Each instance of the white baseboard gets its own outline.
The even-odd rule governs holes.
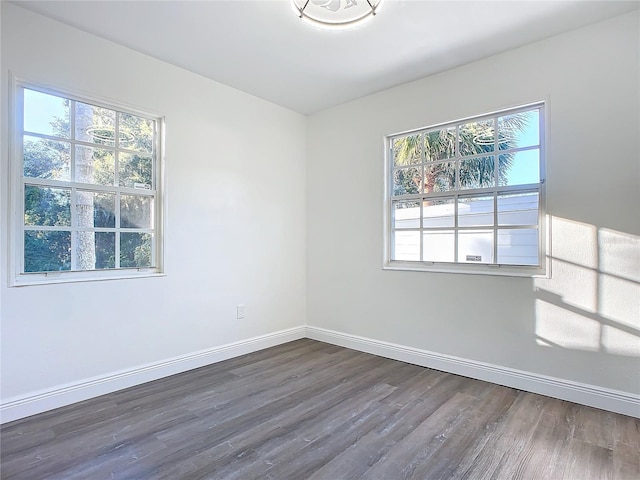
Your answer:
[[[98,396],[214,363],[288,342],[303,338],[305,334],[305,326],[292,328],[180,356],[101,376],[94,377],[80,382],[64,385],[18,397],[10,398],[0,406],[0,423],[4,423],[47,411]]]
[[[640,418],[640,396],[613,390],[466,359],[311,326],[301,326],[264,335],[121,371],[9,399],[0,406],[0,423],[8,422],[144,383],[302,338],[308,338],[376,355],[535,393]]]
[[[640,396],[628,393],[509,368],[433,352],[316,327],[306,326],[306,337],[316,340],[372,354],[434,369],[547,396],[640,418]]]

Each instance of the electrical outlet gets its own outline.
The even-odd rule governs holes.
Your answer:
[[[236,310],[237,308],[237,319],[241,319],[245,318],[245,305],[241,304],[242,305],[237,305]]]

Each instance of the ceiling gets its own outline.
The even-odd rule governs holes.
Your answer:
[[[176,1],[13,1],[18,5],[301,113],[309,114],[395,86],[566,31],[639,8],[639,1],[526,1],[386,0],[379,14],[363,25],[344,30],[322,30],[305,23],[295,16],[288,0]]]

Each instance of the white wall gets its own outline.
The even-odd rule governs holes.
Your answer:
[[[11,5],[2,1],[2,99],[8,98],[8,70],[27,79],[114,101],[166,115],[166,161],[168,205],[166,239],[166,277],[158,278],[7,288],[7,253],[3,247],[0,261],[2,400],[7,401],[119,371],[291,328],[305,325],[305,188],[306,118],[283,108]],[[1,156],[1,244],[6,246],[7,222],[7,125],[3,120]],[[236,321],[236,304],[246,304],[247,317]]]
[[[636,394],[640,393],[640,260],[639,39],[638,12],[634,12],[386,91],[311,116],[309,123],[307,180],[308,254],[308,325],[316,327],[595,386]],[[383,227],[383,136],[541,100],[548,101],[547,210],[553,223],[551,280],[454,274],[382,271]],[[338,214],[345,205],[353,212],[349,217]]]
[[[640,225],[638,13],[626,15],[365,98],[307,118],[219,84],[2,2],[2,100],[7,99],[8,70],[30,79],[166,114],[167,129],[168,219],[166,241],[166,278],[7,288],[7,103],[3,101],[0,154],[0,295],[2,403],[121,371],[306,324],[373,339],[639,394],[640,344]],[[553,277],[548,280],[392,271],[382,271],[383,135],[540,100],[548,100],[548,209],[553,225]],[[235,320],[235,304],[247,304],[247,319]],[[338,215],[346,204],[354,215]]]

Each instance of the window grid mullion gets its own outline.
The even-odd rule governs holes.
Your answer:
[[[419,212],[420,216],[419,223],[420,227],[419,231],[420,243],[420,260],[424,262],[424,236],[423,215],[424,202],[420,200],[419,207]]]
[[[105,185],[65,181],[34,177],[23,177],[23,180],[26,185],[31,185],[54,188],[65,188],[67,189],[76,187],[81,190],[86,190],[98,192],[112,193],[117,192],[125,194],[154,197],[158,194],[155,190],[139,189],[128,187],[122,187],[111,185]]]
[[[413,194],[393,196],[391,197],[392,201],[407,201],[425,199],[434,199],[447,197],[458,194],[465,196],[470,196],[481,195],[490,196],[495,194],[532,193],[540,190],[540,183],[535,183],[531,184],[528,184],[512,186],[506,186],[477,189],[468,189],[456,191],[454,190],[424,194]],[[150,192],[147,190],[140,190],[140,192]],[[131,194],[136,194],[134,190]]]
[[[45,140],[49,140],[57,142],[74,144],[75,145],[101,149],[115,152],[117,149],[125,153],[142,156],[154,156],[152,152],[128,149],[121,147],[118,148],[114,146],[71,138],[59,137],[59,136],[44,134],[36,132],[25,131],[23,135],[33,137]]]
[[[120,208],[121,202],[120,198],[121,194],[117,192],[115,196],[114,208],[116,233],[115,234],[115,267],[116,269],[120,268],[120,253],[121,247],[120,243],[121,237],[121,221]]]
[[[32,225],[24,225],[24,231],[72,231],[70,230],[83,231],[108,232],[152,233],[151,234],[155,233],[155,229],[149,228],[122,228],[122,229],[107,227],[89,227],[73,228],[69,226]],[[403,231],[412,229],[397,229]]]
[[[461,158],[460,149],[460,126],[459,123],[456,127],[456,135],[454,147],[455,183],[455,189],[460,191],[460,156]],[[459,238],[459,223],[458,214],[459,216],[458,201],[459,195],[457,192],[454,196],[454,264],[459,262],[458,254]]]
[[[152,164],[156,166],[157,157],[157,153],[159,150],[157,139],[157,133],[158,135],[157,129],[158,127],[157,122],[153,122],[152,154],[151,152],[152,158]],[[152,189],[154,192],[157,186],[157,169],[153,167],[152,174],[152,181],[151,185]]]
[[[460,145],[460,125],[456,125],[456,137],[454,147],[454,156],[453,158],[455,167],[455,190],[460,190],[460,160],[461,156],[459,147]]]
[[[497,198],[497,194],[494,194],[493,199],[493,241],[493,263],[496,264],[498,263],[498,219]]]
[[[424,132],[419,135],[421,158],[421,193],[426,194],[425,189],[425,182],[427,173],[426,168],[426,143],[425,134]],[[423,222],[424,212],[423,214],[424,203],[424,199],[419,199],[419,214],[420,216],[419,221],[420,231],[419,229],[420,260],[424,261],[425,256],[424,247],[424,235],[423,231],[424,227]]]
[[[499,151],[498,132],[498,126],[497,117],[493,119],[494,129],[494,184],[497,188],[499,185],[499,176],[500,164],[499,159],[500,155]]]
[[[395,214],[393,205],[393,201],[387,201],[387,216],[389,224],[388,252],[389,258],[395,258],[395,238],[394,234],[395,218]],[[389,178],[388,178],[386,187],[389,193],[389,197],[393,197],[394,175],[393,166],[395,162],[393,145],[393,141],[388,141],[388,159],[390,159],[390,166],[391,166]]]
[[[120,145],[120,140],[119,129],[120,127],[119,122],[120,116],[118,112],[116,112],[115,119],[115,141],[114,164],[114,183],[116,186],[120,186],[120,181],[119,177],[120,167],[119,169],[120,157],[121,151],[119,147]]]
[[[494,183],[495,187],[499,187],[500,161],[499,142],[498,121],[497,116],[493,118],[494,142]],[[497,264],[498,241],[497,228],[498,223],[497,220],[498,216],[497,207],[497,192],[493,192],[493,221],[494,227],[492,232],[493,234],[493,264]]]
[[[71,270],[73,271],[77,270],[77,257],[76,253],[78,244],[76,229],[78,225],[77,216],[77,205],[76,188],[73,186],[70,190],[70,216],[71,220],[70,225],[71,235],[70,233],[71,241]]]
[[[459,237],[458,206],[458,194],[455,194],[454,197],[454,262],[458,264],[458,251]]]
[[[76,164],[75,159],[76,152],[75,143],[75,125],[76,121],[75,116],[75,101],[71,100],[69,105],[70,131],[70,135],[68,141],[70,144],[70,174],[69,181],[71,182],[75,181],[76,176],[75,175]]]

